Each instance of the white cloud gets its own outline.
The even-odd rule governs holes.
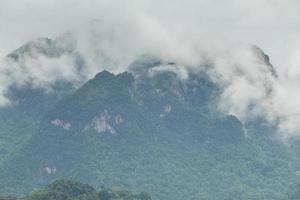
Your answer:
[[[99,1],[93,0],[80,1],[76,0],[22,0],[0,0],[0,57],[5,55],[29,40],[39,37],[49,37],[53,38],[71,27],[77,27],[76,37],[77,41],[76,51],[83,55],[88,67],[81,71],[74,67],[74,57],[67,55],[50,59],[44,56],[39,56],[35,59],[25,58],[22,63],[23,67],[15,65],[7,68],[7,63],[1,64],[0,68],[1,72],[0,79],[0,103],[6,104],[7,100],[3,96],[8,85],[12,83],[23,84],[30,81],[35,85],[49,87],[55,80],[64,79],[75,81],[79,81],[79,75],[88,78],[106,67],[116,72],[124,70],[131,61],[141,54],[149,54],[177,62],[178,66],[200,66],[203,62],[203,56],[213,61],[215,67],[210,69],[211,77],[224,89],[220,99],[219,107],[223,112],[236,114],[240,119],[245,121],[255,117],[264,117],[270,122],[279,122],[278,126],[280,131],[286,135],[300,135],[300,116],[299,96],[300,68],[300,43],[299,39],[300,27],[300,4],[298,0],[289,0],[285,1],[277,0],[231,0],[227,1],[211,0],[190,0],[186,1],[176,0],[103,0]],[[266,64],[261,62],[260,58],[245,44],[256,44],[268,53],[278,73],[278,78],[274,77]],[[97,18],[92,26],[86,22]],[[185,71],[180,69],[181,73]]]

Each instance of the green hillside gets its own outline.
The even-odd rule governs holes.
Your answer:
[[[67,180],[62,179],[55,181],[43,189],[41,189],[19,197],[10,196],[6,196],[0,197],[1,200],[152,200],[148,193],[143,192],[138,194],[134,194],[131,192],[121,188],[106,188],[102,187],[98,190],[94,189],[92,186],[78,182]]]
[[[149,76],[132,68],[132,72],[126,72],[116,75],[106,71],[100,73],[76,90],[64,95],[51,103],[47,103],[48,107],[37,119],[37,128],[21,147],[3,163],[0,176],[0,191],[5,194],[20,194],[45,185],[57,178],[70,178],[86,182],[99,187],[103,185],[112,186],[116,185],[136,190],[149,192],[156,199],[171,200],[194,199],[257,199],[287,199],[292,187],[296,182],[297,160],[285,145],[271,138],[272,127],[264,126],[262,122],[244,125],[234,116],[225,116],[214,109],[214,98],[219,89],[203,74],[191,74],[189,79],[181,80],[174,72],[162,72]],[[141,65],[146,71],[161,63],[154,62],[147,65]]]

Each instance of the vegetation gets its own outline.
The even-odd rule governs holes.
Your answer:
[[[56,181],[49,185],[45,188],[20,197],[18,198],[10,196],[4,197],[0,197],[0,200],[152,200],[148,193],[143,192],[138,194],[134,194],[131,192],[124,189],[118,188],[105,188],[103,187],[98,191],[89,185],[78,182],[67,180],[62,179]]]
[[[135,73],[123,73],[117,75],[104,71],[73,92],[67,93],[50,101],[46,99],[40,101],[44,106],[37,101],[31,106],[18,107],[18,113],[22,113],[22,122],[15,128],[19,131],[4,129],[1,134],[6,135],[9,139],[0,141],[7,144],[5,158],[1,161],[0,192],[7,195],[24,194],[36,188],[40,188],[54,180],[61,177],[78,180],[100,187],[104,184],[109,187],[116,185],[138,191],[149,191],[153,199],[172,200],[194,199],[225,200],[231,199],[272,200],[288,199],[292,186],[296,183],[299,160],[286,146],[271,138],[272,127],[266,127],[262,121],[243,125],[235,116],[224,116],[215,110],[213,104],[218,88],[212,84],[204,74],[192,75],[189,80],[180,80],[174,73],[165,72],[150,76],[143,76]],[[100,199],[148,199],[148,195],[144,194],[134,195],[124,190],[103,188],[98,192],[89,186],[63,180],[52,184],[45,189],[19,198],[28,199]],[[26,102],[30,103],[38,95],[31,95]],[[15,148],[9,141],[18,141],[19,147]],[[26,130],[26,137],[20,133]],[[22,108],[33,108],[28,111]],[[7,119],[13,122],[14,117]],[[23,129],[27,124],[28,129]],[[6,124],[4,120],[1,124]]]

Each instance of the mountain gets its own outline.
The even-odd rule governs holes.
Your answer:
[[[134,190],[149,192],[154,199],[172,200],[193,199],[216,199],[220,200],[231,199],[287,199],[291,188],[297,181],[298,159],[287,146],[271,137],[273,129],[260,120],[245,125],[235,116],[222,114],[216,108],[216,98],[220,92],[219,86],[215,84],[205,72],[189,72],[188,77],[183,79],[175,70],[177,64],[149,56],[143,56],[132,63],[126,72],[115,74],[108,71],[102,71],[77,88],[68,82],[57,82],[52,92],[48,93],[29,85],[11,87],[8,97],[16,104],[0,110],[1,117],[0,142],[4,144],[1,152],[0,194],[22,194],[45,185],[58,178],[68,178],[89,183],[98,187],[103,185],[124,187]],[[52,40],[42,40],[42,45],[28,43],[48,57],[59,56],[62,51]],[[259,48],[254,48],[260,60],[267,63],[270,70],[276,77],[276,73],[267,56]],[[8,56],[16,60],[29,52],[25,46]]]
[[[75,85],[67,80],[55,80],[47,89],[41,86],[42,82],[33,83],[35,78],[29,75],[31,73],[36,73],[29,70],[32,66],[31,60],[36,60],[40,57],[50,58],[48,59],[59,58],[65,55],[69,55],[75,59],[74,66],[79,68],[83,66],[83,64],[80,60],[80,56],[75,51],[72,38],[69,34],[65,34],[55,39],[43,38],[28,42],[5,57],[5,60],[8,64],[6,68],[3,66],[3,78],[9,80],[10,78],[14,80],[11,84],[7,85],[3,83],[2,87],[7,87],[4,93],[5,97],[10,100],[10,105],[4,106],[1,107],[0,112],[0,164],[17,151],[29,140],[31,136],[38,132],[40,122],[44,114],[60,99],[71,92],[75,89]],[[41,73],[48,73],[42,69],[41,69]]]

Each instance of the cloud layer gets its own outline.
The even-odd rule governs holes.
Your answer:
[[[0,68],[1,72],[0,79],[0,103],[5,106],[8,102],[4,95],[8,85],[15,84],[23,85],[29,82],[36,86],[48,88],[57,80],[66,79],[76,83],[91,77],[100,70],[107,68],[116,72],[123,71],[138,55],[149,54],[168,60],[176,61],[180,67],[180,73],[185,74],[184,70],[203,70],[202,66],[208,61],[212,63],[214,67],[209,69],[210,77],[223,89],[218,106],[222,112],[238,116],[241,120],[246,121],[261,116],[271,123],[277,124],[279,131],[283,137],[300,135],[300,93],[300,85],[300,41],[299,37],[300,29],[300,3],[296,0],[283,1],[277,0],[255,0],[251,1],[241,0],[219,1],[190,0],[184,2],[177,0],[172,1],[162,0],[130,0],[126,2],[119,0],[86,1],[30,0],[23,0],[21,4],[18,0],[1,0],[0,5],[0,41],[1,45],[0,56],[3,56],[29,40],[44,36],[53,38],[68,29],[73,29],[71,43],[76,42],[76,47],[69,47],[73,50],[60,56],[49,57],[37,52],[32,55],[23,57],[19,63],[12,63],[8,61],[2,61]],[[247,44],[254,44],[261,47],[269,54],[279,76],[274,76],[268,63],[262,61],[261,55]],[[79,69],[76,64],[79,54],[86,64],[86,69]],[[55,40],[60,41],[62,37]]]

